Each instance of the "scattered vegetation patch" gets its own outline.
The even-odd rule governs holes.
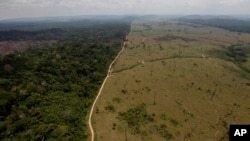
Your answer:
[[[121,90],[122,94],[127,94],[128,91],[125,89],[123,89]]]
[[[122,99],[118,97],[114,97],[113,100],[113,102],[118,104],[122,102]]]
[[[141,83],[141,80],[136,80],[134,81],[138,84]]]
[[[208,52],[211,56],[214,56],[218,58],[227,60],[228,61],[232,61],[238,63],[242,63],[247,62],[247,58],[250,53],[250,48],[249,46],[237,45],[232,45],[230,46],[223,49],[227,49],[225,50],[214,49]]]
[[[150,134],[157,134],[164,138],[165,140],[169,140],[174,138],[174,136],[167,130],[167,126],[164,124],[162,124],[159,126],[156,125],[150,126],[150,131],[149,129]]]
[[[117,124],[115,123],[113,123],[112,128],[114,131],[116,128]]]
[[[249,63],[248,61],[248,57],[250,53],[250,48],[249,46],[237,45],[232,45],[223,49],[215,49],[208,51],[208,54],[217,58],[219,58],[228,61],[232,62],[239,67],[242,71],[238,71],[228,67],[227,68],[240,74],[242,77],[249,78],[250,70],[250,68],[244,65],[245,63]]]
[[[164,36],[156,38],[154,38],[155,40],[164,41],[169,41],[178,40],[182,40],[186,42],[192,41],[196,41],[193,39],[184,37],[172,35],[164,35]]]
[[[234,62],[247,62],[247,57],[246,52],[244,52],[243,48],[238,46],[231,46],[226,49],[229,51],[225,54],[229,57],[232,58]]]
[[[154,117],[151,115],[147,113],[146,106],[145,104],[141,104],[133,108],[128,109],[126,112],[119,112],[119,114],[118,118],[126,122],[128,126],[131,130],[133,134],[140,134],[141,132],[141,127],[144,126],[144,125],[154,121]]]
[[[169,118],[170,123],[174,126],[175,126],[175,127],[179,125],[179,123],[177,122],[178,121],[172,118]]]
[[[109,104],[106,106],[105,105],[105,110],[111,112],[115,112],[115,107],[113,105]]]

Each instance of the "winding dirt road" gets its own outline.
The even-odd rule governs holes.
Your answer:
[[[120,51],[110,65],[108,71],[107,75],[104,80],[99,90],[98,95],[97,95],[91,108],[91,109],[88,122],[91,133],[91,141],[94,141],[94,136],[95,138],[94,131],[92,125],[92,121],[91,123],[93,113],[96,103],[102,92],[104,86],[107,80],[111,75],[112,71],[112,67],[120,55],[123,51],[126,44],[126,40],[123,44],[121,51]]]

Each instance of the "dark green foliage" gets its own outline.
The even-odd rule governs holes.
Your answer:
[[[35,31],[28,31],[14,30],[4,31],[0,31],[0,35],[3,35],[1,36],[0,37],[0,41],[13,40],[13,41],[22,40],[26,40],[30,39],[37,40],[49,40],[58,39],[57,37],[59,36],[60,38],[60,34],[64,34],[62,33],[66,31],[64,31],[60,29],[54,28],[51,29]]]
[[[40,31],[5,31],[19,34],[12,34],[8,37],[13,38],[9,40],[44,39],[60,39],[53,45],[34,48],[31,48],[23,52],[7,55],[0,60],[0,140],[30,140],[34,141],[47,140],[58,140],[63,141],[86,140],[88,135],[86,121],[86,116],[89,109],[106,74],[109,65],[121,48],[122,43],[129,30],[129,25],[120,23],[94,25],[89,28],[83,28],[51,29]],[[6,37],[1,36],[1,40]]]
[[[128,92],[126,89],[122,89],[121,91],[124,95],[125,94]]]
[[[107,41],[113,38],[119,39],[124,38],[124,34],[128,33],[129,24],[130,20],[120,19],[122,20],[83,20],[64,22],[47,22],[41,23],[37,22],[31,23],[0,23],[0,41],[13,40],[11,41],[28,40],[55,40],[78,39],[82,39],[90,41],[91,40],[95,42],[100,41]],[[96,40],[98,38],[101,40]],[[2,27],[6,26],[6,28]]]
[[[15,94],[12,92],[7,91],[3,90],[0,89],[0,116],[2,118],[1,116],[3,116],[3,117],[8,115],[9,114],[11,109],[11,105],[15,102],[15,98],[16,98]]]
[[[134,134],[140,134],[141,132],[141,126],[142,126],[150,122],[153,122],[154,120],[153,116],[147,113],[146,109],[146,105],[144,103],[133,108],[128,109],[126,112],[120,112],[118,118],[125,121],[127,124],[130,129],[131,127],[131,129]]]

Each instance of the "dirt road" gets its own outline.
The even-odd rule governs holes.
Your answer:
[[[98,94],[95,99],[91,108],[91,109],[88,122],[91,133],[91,141],[94,141],[94,136],[95,138],[94,131],[94,130],[92,126],[92,121],[91,123],[93,113],[96,103],[102,92],[104,86],[107,80],[111,75],[112,71],[112,67],[120,55],[123,51],[126,44],[126,40],[123,44],[123,45],[121,50],[112,62],[109,67],[107,75],[104,80],[99,90]]]

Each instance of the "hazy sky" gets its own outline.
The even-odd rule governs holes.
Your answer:
[[[55,16],[83,15],[102,14],[162,14],[166,15],[177,14],[185,15],[190,14],[214,14],[218,15],[239,14],[250,14],[250,0],[0,0],[0,19],[23,17]]]

